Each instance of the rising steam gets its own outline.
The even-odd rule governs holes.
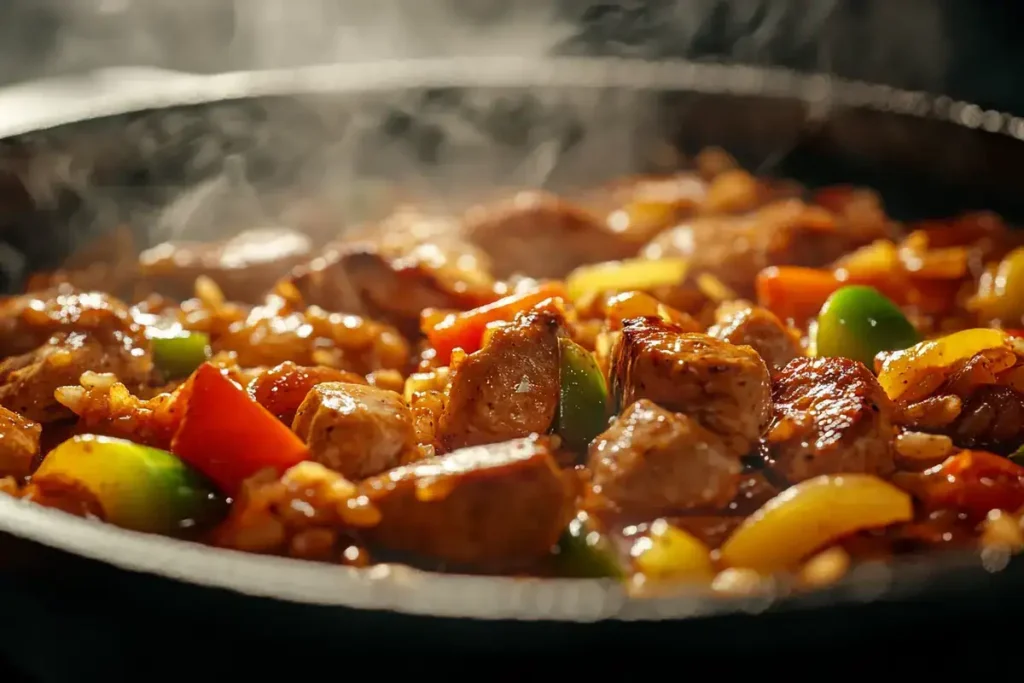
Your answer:
[[[641,90],[540,89],[533,93],[467,90],[455,102],[407,92],[356,99],[341,107],[337,99],[311,98],[249,106],[227,105],[169,115],[161,111],[109,129],[110,143],[139,185],[125,185],[124,174],[109,171],[113,162],[77,145],[75,130],[46,140],[46,150],[24,174],[38,208],[45,208],[70,249],[116,225],[132,225],[144,245],[170,238],[216,238],[251,227],[291,221],[295,207],[318,201],[319,220],[339,225],[369,216],[391,201],[410,196],[450,211],[470,196],[487,197],[504,188],[583,186],[636,170],[659,132],[655,94]],[[891,0],[846,3],[841,0],[661,0],[610,2],[587,0],[236,0],[232,3],[201,0],[90,0],[32,6],[55,8],[60,17],[47,58],[33,62],[47,74],[129,63],[200,72],[248,69],[279,69],[313,64],[362,63],[368,71],[381,60],[497,57],[542,58],[549,55],[613,56],[733,60],[762,65],[781,64],[803,70],[832,70],[855,76],[862,66],[894,63],[918,88],[940,87],[945,65],[940,10],[917,2],[912,12]]]

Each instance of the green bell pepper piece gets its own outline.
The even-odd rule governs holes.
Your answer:
[[[556,548],[556,565],[559,575],[568,578],[610,578],[620,580],[624,579],[626,575],[621,562],[608,539],[592,528],[588,515],[581,513],[571,521],[562,535]]]
[[[193,527],[201,528],[220,518],[225,510],[225,504],[213,485],[202,475],[171,453],[120,439],[101,436],[79,435],[64,442],[48,453],[32,478],[33,483],[45,485],[48,480],[55,482],[75,482],[93,495],[100,504],[107,522],[127,529],[164,534],[184,532]]]
[[[200,332],[177,331],[152,337],[150,341],[155,365],[163,374],[166,379],[175,379],[189,376],[197,368],[210,357],[209,337],[205,334]]]
[[[880,352],[906,349],[921,341],[919,333],[894,303],[872,287],[856,285],[843,287],[832,294],[825,302],[818,317],[812,340],[815,356],[839,356],[859,361],[873,369],[875,356]]]
[[[559,408],[554,430],[561,438],[566,448],[578,453],[586,452],[589,445],[608,425],[607,403],[608,392],[604,377],[592,354],[568,338],[559,338],[560,363],[560,393]]]

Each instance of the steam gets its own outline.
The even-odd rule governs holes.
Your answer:
[[[23,174],[36,205],[60,233],[52,243],[73,249],[118,225],[131,225],[144,247],[168,239],[219,239],[246,229],[284,224],[329,232],[358,221],[377,218],[397,202],[410,199],[445,212],[522,187],[577,190],[648,166],[664,132],[657,94],[638,89],[538,88],[471,88],[456,92],[417,91],[343,97],[305,97],[245,104],[227,103],[188,111],[158,112],[107,125],[98,149],[82,145],[74,128],[43,138],[41,153]],[[50,58],[37,61],[51,74],[125,63],[195,71],[278,69],[317,64],[364,64],[367,71],[379,60],[457,58],[465,65],[484,58],[538,59],[553,55],[612,56],[738,61],[759,65],[781,64],[806,71],[831,70],[858,77],[857,68],[892,62],[920,88],[940,87],[946,62],[938,4],[915,3],[914,11],[888,0],[868,0],[855,12],[841,0],[662,0],[606,2],[567,0],[236,0],[232,3],[197,0],[84,0],[60,5],[63,23],[53,38]],[[792,141],[782,137],[763,159],[777,158]],[[53,245],[28,250],[31,263]]]
[[[901,3],[888,0],[417,0],[110,0],[8,0],[0,27],[0,81],[49,76],[113,66],[147,66],[195,72],[296,67],[302,65],[401,59],[492,56],[538,57],[556,53],[733,60],[745,63],[830,71],[846,77],[885,80],[898,87],[941,90],[949,56],[943,3]]]
[[[515,55],[528,57],[548,54],[572,34],[574,25],[556,15],[557,3],[545,0],[506,1],[502,0],[351,0],[344,2],[325,0],[297,3],[290,0],[265,0],[259,3],[235,0],[240,22],[236,28],[237,49],[250,55],[252,68],[275,68],[316,63],[467,56]]]

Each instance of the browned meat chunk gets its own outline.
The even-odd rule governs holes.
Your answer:
[[[559,371],[558,337],[563,321],[559,313],[553,310],[539,308],[519,315],[513,323],[497,330],[484,348],[466,357],[452,374],[448,403],[441,417],[438,432],[439,440],[446,450],[481,444],[497,442],[547,431],[553,422],[557,408],[560,388]]]
[[[125,305],[109,296],[97,293],[81,293],[63,289],[9,299],[0,306],[0,336],[5,358],[0,364],[0,404],[36,422],[49,422],[72,415],[54,398],[54,391],[60,386],[77,385],[83,372],[113,373],[128,387],[138,387],[150,382],[153,366],[143,331],[131,318]]]
[[[583,264],[631,257],[635,255],[637,244],[618,235],[599,219],[580,208],[543,193],[523,192],[504,204],[475,207],[465,215],[464,231],[468,238],[490,255],[495,265],[494,276],[502,278],[521,273],[540,278],[558,278]]]
[[[1011,453],[1024,443],[1024,394],[1004,386],[987,385],[979,388],[964,402],[958,416],[943,432],[949,434],[956,444],[968,448],[984,448],[999,453]]]
[[[669,412],[646,399],[641,399],[629,407],[590,447],[588,464],[592,475],[593,492],[598,500],[606,501],[622,512],[645,514],[649,518],[672,512],[705,507],[717,507],[728,503],[736,494],[741,470],[740,453],[731,450],[719,436],[703,427],[694,419],[682,414]]]
[[[84,372],[109,373],[125,378],[137,386],[149,375],[150,365],[116,348],[110,349],[96,339],[77,333],[55,336],[51,342],[29,353],[5,359],[0,365],[0,405],[18,412],[32,420],[45,423],[71,417],[71,413],[56,400],[54,393],[58,387],[76,385]]]
[[[895,400],[897,412],[894,418],[898,424],[916,431],[932,432],[949,436],[957,446],[1008,455],[1018,449],[1024,440],[1024,355],[1013,345],[989,348],[944,366],[922,368],[920,372],[905,371],[903,383],[906,387]]]
[[[802,355],[798,337],[781,322],[774,314],[767,310],[742,301],[724,303],[716,311],[716,324],[708,330],[708,335],[735,345],[746,345],[752,347],[762,358],[769,367],[774,370],[780,369],[792,360]]]
[[[771,380],[765,363],[751,347],[732,345],[703,334],[683,333],[680,328],[657,318],[645,317],[627,321],[612,351],[610,370],[611,390],[618,405],[626,406],[644,397],[669,410],[686,414],[726,439],[731,448],[741,452],[749,450],[768,425],[771,415]]]
[[[333,368],[320,366],[304,367],[288,361],[262,373],[249,384],[248,391],[253,398],[286,424],[291,425],[299,407],[314,386],[326,382],[365,383],[365,379],[357,374]]]
[[[157,292],[178,299],[186,299],[193,295],[195,279],[203,274],[215,281],[229,301],[256,303],[271,289],[276,281],[309,256],[312,242],[305,235],[288,229],[257,229],[243,232],[223,242],[168,242],[151,248],[140,255],[140,271],[147,285]]]
[[[521,439],[502,443],[465,449],[400,468],[363,482],[359,488],[381,512],[381,520],[377,526],[366,531],[370,542],[388,549],[413,553],[449,563],[495,569],[522,567],[547,555],[572,516],[576,491],[570,478],[563,475],[542,439]]]
[[[847,235],[839,231],[835,217],[824,208],[808,205],[797,199],[788,199],[769,204],[752,213],[735,216],[705,216],[662,232],[643,248],[642,255],[654,259],[671,256],[681,256],[689,259],[694,273],[708,272],[742,296],[752,297],[754,278],[760,270],[771,265],[821,266],[829,263],[852,248],[865,243],[859,235]]]
[[[0,300],[0,358],[22,354],[42,346],[55,334],[73,332],[85,334],[122,344],[127,348],[145,348],[143,329],[134,322],[126,305],[108,294],[97,292],[81,292],[65,284],[56,288]]]
[[[22,478],[30,474],[39,451],[39,446],[42,430],[41,425],[25,418],[18,414],[0,406],[0,478],[7,476]]]
[[[420,314],[426,308],[466,310],[496,299],[492,281],[457,266],[459,260],[449,262],[445,254],[429,244],[393,258],[386,256],[375,246],[368,244],[350,244],[327,252],[309,263],[295,269],[291,281],[307,303],[333,311],[361,314],[393,324],[404,334],[413,338],[419,336]]]
[[[404,453],[415,448],[415,436],[411,412],[398,393],[365,385],[331,382],[315,385],[297,411],[292,428],[309,446],[311,459],[351,479],[361,479],[384,471],[400,464]]]
[[[792,483],[823,474],[850,473],[867,473],[885,476],[894,471],[892,441],[895,434],[892,418],[894,408],[873,374],[859,362],[839,357],[794,359],[775,378],[773,388],[775,420],[767,440],[778,470]]]
[[[607,216],[607,222],[616,232],[639,246],[661,231],[675,225],[697,213],[707,194],[707,183],[694,172],[681,172],[665,176],[634,176],[618,180],[604,186],[582,198],[585,206],[596,213]]]
[[[389,258],[409,257],[418,261],[423,261],[440,270],[452,270],[472,284],[483,284],[492,283],[494,279],[490,275],[492,264],[488,255],[463,237],[461,219],[455,216],[427,214],[415,207],[401,207],[379,223],[355,227],[346,231],[341,242],[349,244],[358,243],[375,245],[381,253]]]

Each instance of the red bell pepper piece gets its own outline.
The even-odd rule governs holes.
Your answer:
[[[967,450],[959,453],[923,474],[926,485],[917,493],[929,507],[936,509],[959,509],[978,519],[985,517],[989,511],[996,509],[1011,512],[1015,512],[1024,506],[1024,468],[1008,459],[988,452]]]
[[[171,442],[171,451],[215,482],[225,494],[235,495],[244,480],[262,469],[271,468],[280,473],[308,458],[308,449],[302,440],[271,413],[249,396],[247,392],[211,364],[205,363],[196,370],[182,421]]]
[[[563,284],[559,282],[544,283],[537,289],[530,292],[508,296],[486,305],[466,311],[440,316],[435,309],[427,309],[421,315],[421,328],[436,353],[436,357],[441,364],[448,364],[454,348],[461,348],[469,354],[479,350],[485,330],[488,324],[499,321],[511,321],[516,314],[551,298],[567,298]]]

